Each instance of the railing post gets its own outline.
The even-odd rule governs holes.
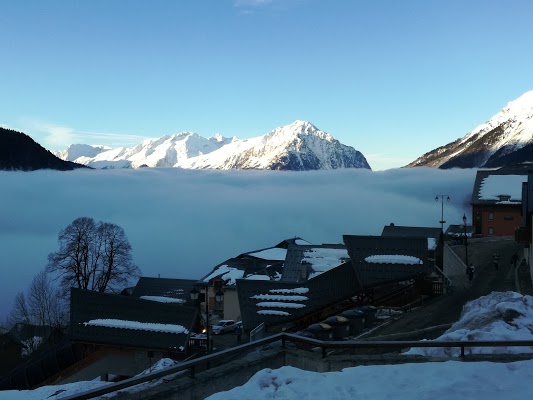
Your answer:
[[[286,340],[285,336],[282,336],[281,343],[282,341],[282,348],[285,348],[286,346]]]
[[[464,352],[465,347],[463,344],[461,347],[461,358],[465,359],[464,358],[465,356],[465,350]]]
[[[193,380],[195,377],[195,367],[194,365],[190,367],[190,376]]]
[[[323,346],[321,346],[322,352],[322,358],[326,358],[327,355],[326,348],[323,344]]]

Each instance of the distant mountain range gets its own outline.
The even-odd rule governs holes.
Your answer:
[[[62,159],[96,168],[178,167],[188,169],[220,169],[224,170],[237,169],[286,170],[312,170],[346,168],[362,168],[371,169],[363,154],[351,147],[342,144],[327,133],[320,130],[308,121],[299,121],[277,128],[259,137],[241,140],[235,137],[227,138],[217,135],[206,139],[194,133],[187,132],[146,140],[134,147],[111,148],[102,146],[80,145],[71,145],[65,150],[55,154]]]
[[[84,168],[84,166],[69,161],[65,161],[60,159],[37,143],[30,137],[23,133],[0,127],[0,170],[16,170],[29,171],[42,169],[67,170],[72,170],[76,168]]]
[[[533,161],[533,91],[529,91],[517,99],[508,103],[506,107],[487,121],[460,139],[426,153],[411,163],[407,167],[427,166],[445,169],[457,167],[462,168],[473,168],[484,167],[491,168]]]

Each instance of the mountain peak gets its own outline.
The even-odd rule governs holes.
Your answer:
[[[484,123],[474,129],[463,137],[427,153],[411,163],[407,167],[420,166],[427,166],[443,168],[450,168],[457,167],[462,168],[499,167],[505,165],[533,161],[533,91],[528,91],[515,100],[508,102],[504,108]]]
[[[93,158],[86,157],[78,162],[99,168],[177,167],[193,169],[259,169],[304,170],[347,168],[370,168],[364,156],[354,148],[341,144],[330,135],[320,130],[309,121],[297,120],[290,124],[276,128],[263,136],[242,140],[235,137],[227,138],[217,134],[207,139],[192,133],[184,133],[147,140],[132,148],[127,149],[103,151]]]
[[[295,129],[309,130],[308,129],[318,130],[318,129],[315,125],[308,121],[302,120],[295,120],[294,122],[287,126]]]

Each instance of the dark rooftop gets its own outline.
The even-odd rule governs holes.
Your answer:
[[[72,288],[71,293],[71,331],[73,341],[114,346],[156,350],[165,350],[178,352],[186,349],[190,332],[196,318],[197,308],[171,303],[163,303],[145,300],[135,297],[95,292]],[[120,328],[113,321],[109,321],[110,327],[103,326],[99,323],[95,325],[87,325],[88,322],[96,320],[117,320],[122,321],[126,328]],[[177,333],[179,326],[186,328],[183,332]],[[151,326],[145,324],[158,324]],[[167,332],[174,329],[173,333]],[[166,325],[164,330],[162,325]]]

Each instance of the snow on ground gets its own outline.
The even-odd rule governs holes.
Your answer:
[[[213,400],[250,400],[275,399],[298,400],[302,399],[311,400],[333,399],[337,400],[368,399],[376,400],[395,399],[468,400],[474,399],[493,400],[499,399],[514,400],[530,398],[533,378],[533,361],[526,361],[503,364],[485,362],[469,363],[450,361],[442,363],[429,363],[377,366],[362,366],[344,369],[340,372],[319,373],[304,371],[288,366],[273,370],[267,369],[258,372],[244,385],[225,392],[214,394],[206,399]]]
[[[495,292],[467,303],[464,307],[460,319],[440,337],[435,340],[440,341],[495,340],[533,340],[533,297],[509,291],[510,292]],[[506,353],[533,353],[533,348],[529,347],[481,347],[477,348],[465,348],[465,353],[493,354]],[[405,354],[418,354],[434,356],[457,356],[461,353],[459,348],[413,348]]]
[[[523,400],[531,397],[531,383],[533,379],[533,360],[506,363],[449,361],[434,363],[417,363],[377,366],[362,366],[344,369],[339,372],[318,373],[305,371],[288,366],[273,370],[265,369],[257,373],[245,384],[228,391],[211,395],[208,400],[259,400],[263,399],[310,400],[334,399],[338,400],[361,399],[383,400],[392,399],[464,400],[468,399],[499,400]],[[533,297],[511,292],[495,292],[465,304],[461,318],[439,340],[533,340]],[[38,388],[32,391],[2,391],[0,395],[1,400],[18,400],[57,399],[96,388],[107,383],[94,381]],[[441,352],[436,349],[411,349],[409,354],[428,354],[437,356],[454,355],[453,351]],[[517,353],[517,348],[478,348],[475,352],[506,353]],[[152,370],[170,367],[176,363],[165,358],[153,366]],[[159,383],[155,381],[142,384],[127,391],[133,392]],[[520,351],[533,352],[532,348],[524,348]],[[272,312],[277,310],[264,310]]]

